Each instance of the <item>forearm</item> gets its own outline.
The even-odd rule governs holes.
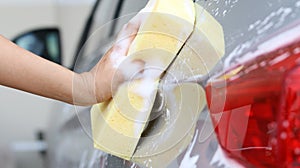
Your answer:
[[[0,37],[0,58],[1,62],[0,71],[0,84],[6,86],[29,92],[35,94],[54,99],[60,100],[69,103],[73,103],[72,87],[72,83],[75,73],[59,65],[52,62],[46,60],[38,56],[19,47],[8,40],[1,36]]]
[[[32,93],[38,95],[58,100],[72,104],[81,105],[91,105],[111,99],[113,93],[123,81],[127,79],[126,73],[120,72],[116,74],[118,66],[126,57],[128,50],[138,31],[143,19],[143,15],[137,15],[127,24],[123,28],[119,34],[115,43],[112,47],[102,58],[98,63],[91,71],[80,74],[75,73],[59,65],[44,59],[30,52],[19,47],[0,35],[0,85],[6,86]],[[136,70],[140,70],[145,64],[138,61],[139,62],[132,62],[131,69],[135,68]]]

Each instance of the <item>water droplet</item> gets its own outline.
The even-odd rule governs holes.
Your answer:
[[[277,145],[277,139],[276,138],[272,138],[271,141],[272,146],[273,145]]]
[[[288,120],[284,120],[286,121],[283,121],[282,125],[284,128],[288,128],[290,124]]]
[[[300,155],[300,148],[296,148],[295,147],[294,152],[296,155]]]
[[[227,12],[227,10],[224,10],[223,12],[223,16],[226,16]]]
[[[282,132],[280,135],[280,137],[283,141],[284,140],[287,138],[287,133],[286,132]]]

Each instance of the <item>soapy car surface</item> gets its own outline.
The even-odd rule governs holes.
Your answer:
[[[121,63],[120,66],[128,65],[126,61],[138,59],[146,62],[144,69],[130,80],[119,87],[116,93],[111,101],[98,104],[93,106],[91,113],[92,126],[94,145],[96,148],[127,160],[131,160],[143,166],[145,158],[151,158],[154,165],[162,164],[158,160],[164,159],[166,165],[180,154],[188,145],[191,141],[197,119],[205,104],[204,92],[202,88],[196,84],[181,84],[169,87],[166,94],[168,95],[165,114],[152,121],[148,121],[155,98],[158,85],[161,79],[167,80],[170,78],[177,79],[198,74],[206,74],[224,54],[224,48],[223,33],[221,25],[201,7],[189,0],[174,0],[171,5],[167,0],[156,0],[153,4],[153,11],[147,14],[147,18],[145,22],[141,27],[128,53],[128,59]],[[147,132],[146,126],[154,123],[154,127]],[[171,122],[162,120],[163,116]],[[148,135],[143,138],[143,133]],[[149,150],[152,144],[152,150]]]

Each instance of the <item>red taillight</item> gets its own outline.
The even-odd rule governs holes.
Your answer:
[[[282,47],[272,52],[261,55],[239,67],[239,71],[234,74],[228,73],[221,75],[209,83],[206,88],[207,100],[213,122],[218,139],[225,152],[231,157],[248,167],[300,167],[300,51],[300,40],[287,46]],[[227,74],[231,74],[228,78]]]

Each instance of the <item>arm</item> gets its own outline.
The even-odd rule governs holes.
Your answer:
[[[139,28],[141,20],[136,17],[123,27],[116,42],[113,47],[109,50],[93,69],[89,72],[78,74],[63,67],[40,57],[30,52],[19,47],[2,36],[0,36],[0,84],[6,86],[21,90],[45,97],[62,101],[67,103],[81,105],[90,105],[110,99],[112,95],[112,83],[117,67],[114,66],[116,62],[123,60],[133,39]],[[124,79],[124,77],[118,76],[116,81],[118,86]]]
[[[46,60],[30,52],[19,47],[13,43],[1,36],[0,37],[0,60],[1,58],[0,67],[0,84],[6,86],[21,90],[42,96],[59,100],[69,103],[73,103],[72,96],[72,82],[73,76],[77,74],[59,65],[52,62]]]

